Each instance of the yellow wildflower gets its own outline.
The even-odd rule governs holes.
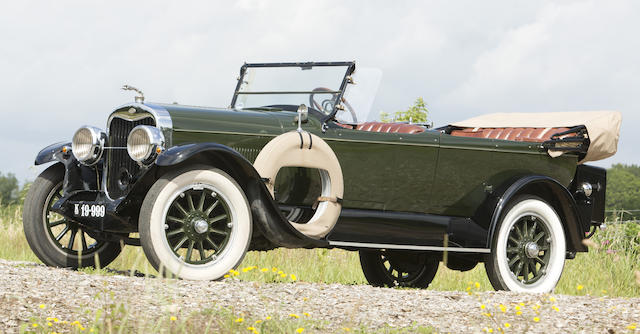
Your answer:
[[[280,275],[284,274],[285,273],[281,270],[276,273]]]
[[[550,298],[549,296],[549,301],[551,302],[555,302],[556,301],[556,297],[555,299],[552,295]]]
[[[34,327],[38,327],[38,324],[37,323],[33,323],[32,326],[32,327],[36,328]]]
[[[255,321],[255,324],[258,324],[264,321],[260,319],[259,319]]]
[[[263,272],[267,272],[268,270],[268,268],[263,268],[259,271]]]
[[[289,315],[289,316],[297,319],[300,317],[296,314],[292,314],[294,313],[290,314]]]
[[[516,307],[515,305],[515,310],[517,311],[521,310],[521,308],[518,304]]]
[[[229,278],[231,276],[229,274],[225,274],[223,277],[225,278]]]
[[[267,320],[271,320],[271,316],[268,316],[264,319]]]
[[[279,275],[283,278],[287,276],[287,275],[283,273],[284,274]]]
[[[552,308],[554,311],[559,312],[559,308],[555,305],[553,305]]]
[[[535,322],[539,322],[540,320],[540,318],[538,317],[534,317],[533,320]]]
[[[511,324],[509,323],[504,323],[504,327],[507,328],[511,327]]]
[[[255,330],[255,328],[250,326],[246,328],[248,329],[246,330],[253,331]]]
[[[351,329],[347,327],[344,327],[341,329],[347,332],[349,332]]]
[[[475,286],[476,288],[480,288],[480,283],[479,282],[475,282]]]
[[[516,315],[521,315],[522,313],[522,311],[518,311],[517,310]]]
[[[52,327],[53,325],[50,321],[49,323],[48,321],[47,326]]]
[[[584,286],[582,285],[577,285],[576,289],[579,291],[583,290]]]
[[[272,267],[272,272],[277,272],[278,270],[278,268],[274,267]]]
[[[518,304],[521,306],[525,306],[525,304],[521,302]]]
[[[44,304],[40,304],[39,307],[41,309],[43,309],[47,306]]]
[[[309,317],[310,317],[310,314],[306,312],[304,312],[303,315]]]
[[[296,275],[292,274],[291,273],[290,277],[292,281],[296,281],[297,279]]]
[[[505,305],[501,304],[500,303],[499,307],[501,311],[501,312],[505,313],[506,312],[506,308]]]
[[[303,333],[304,332],[304,328],[297,328],[296,331],[296,333]]]
[[[238,318],[234,320],[236,321],[234,322],[239,323],[241,323],[245,320],[242,318]]]
[[[486,307],[483,303],[482,305],[481,303],[480,308],[484,310]]]
[[[173,316],[171,316],[170,319],[170,321],[176,321],[177,319],[177,317]]]
[[[631,324],[626,327],[626,328],[630,330],[635,330],[637,327],[638,326],[634,323]]]

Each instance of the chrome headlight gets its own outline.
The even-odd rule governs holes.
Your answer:
[[[138,125],[129,134],[127,142],[127,150],[130,157],[134,160],[140,163],[149,163],[156,155],[164,150],[165,139],[161,131],[156,127],[144,125]]]
[[[85,126],[78,129],[75,133],[72,140],[72,152],[75,158],[84,165],[90,166],[98,162],[102,156],[107,135],[104,131],[98,128],[89,126]]]
[[[593,191],[593,187],[590,183],[586,182],[585,182],[581,184],[581,190],[587,198],[591,196]]]

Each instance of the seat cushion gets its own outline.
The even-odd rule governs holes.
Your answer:
[[[399,133],[403,133],[412,134],[424,132],[424,127],[418,125],[405,123],[395,123],[373,122],[365,122],[356,126],[355,130],[374,132]]]
[[[506,140],[530,142],[543,142],[550,139],[550,137],[554,134],[569,130],[569,128],[465,128],[461,129],[453,130],[450,134],[454,136],[469,137],[486,138]]]

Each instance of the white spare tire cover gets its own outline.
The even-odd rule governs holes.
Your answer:
[[[254,167],[262,178],[268,179],[267,186],[273,198],[275,179],[279,170],[284,167],[301,167],[318,169],[324,174],[322,192],[315,214],[307,223],[301,224],[289,221],[290,224],[300,232],[311,238],[321,238],[328,234],[336,224],[341,210],[340,202],[343,197],[344,186],[341,168],[338,160],[333,151],[326,142],[317,136],[307,132],[292,131],[278,136],[271,140],[259,153],[254,163]]]

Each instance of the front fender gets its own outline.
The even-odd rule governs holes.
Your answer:
[[[320,241],[309,238],[299,232],[291,226],[283,215],[259,174],[248,160],[238,152],[227,146],[216,143],[198,143],[172,147],[159,156],[154,163],[161,168],[190,163],[204,163],[211,166],[222,169],[234,178],[244,190],[250,205],[254,222],[260,233],[276,246],[294,248],[320,246],[326,246],[326,241]]]
[[[64,154],[61,149],[66,146],[71,148],[71,142],[59,142],[48,146],[42,149],[37,155],[34,164],[37,165],[41,165],[49,162],[56,161],[61,161],[64,159],[59,155]]]
[[[581,252],[587,251],[587,247],[582,244],[582,240],[584,236],[584,232],[577,209],[577,205],[569,190],[557,181],[547,176],[537,175],[529,175],[518,179],[507,187],[503,187],[504,191],[499,192],[497,195],[497,202],[494,207],[489,226],[489,236],[487,240],[487,247],[491,247],[496,227],[503,214],[506,207],[516,196],[525,194],[538,196],[548,201],[554,208],[560,217],[564,227],[567,244],[567,250]]]

